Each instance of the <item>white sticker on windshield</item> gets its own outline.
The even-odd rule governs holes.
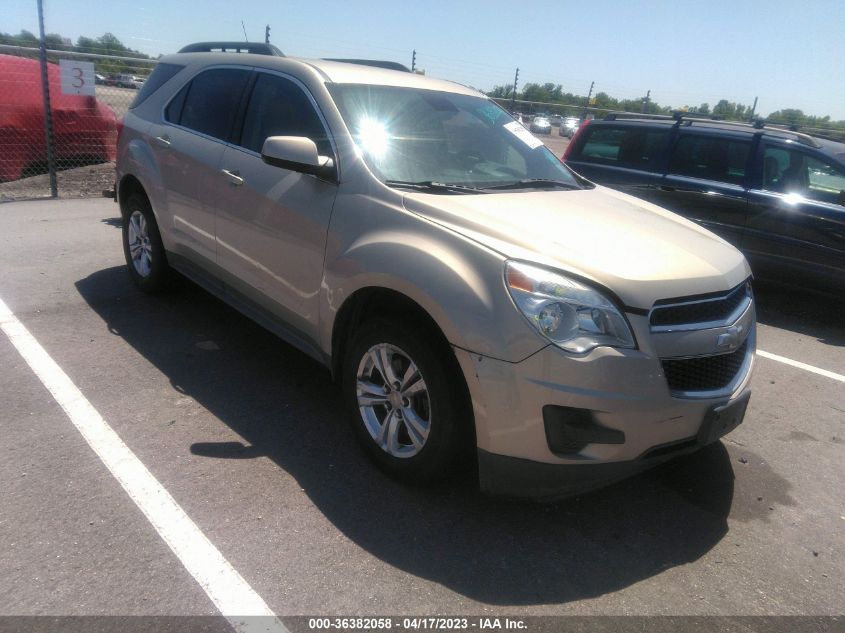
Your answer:
[[[508,130],[532,149],[534,149],[543,145],[542,141],[538,139],[526,129],[517,121],[513,121],[502,126]]]

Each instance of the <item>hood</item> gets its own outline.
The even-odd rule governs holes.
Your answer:
[[[571,191],[529,191],[471,195],[438,195],[413,192],[404,196],[405,209],[458,232],[510,258],[534,262],[588,278],[612,291],[629,307],[649,309],[655,300],[728,290],[749,277],[750,270],[742,254],[730,244],[694,223],[655,205],[601,186],[594,189]]]

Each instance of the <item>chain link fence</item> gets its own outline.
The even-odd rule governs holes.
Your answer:
[[[121,119],[157,62],[149,59],[47,49],[46,64],[42,66],[39,48],[28,45],[0,44],[0,202],[53,196],[68,197],[98,196],[113,186],[117,135]],[[586,100],[580,103],[540,102],[509,98],[495,98],[504,108],[528,115],[540,112],[563,117],[602,117],[610,110],[587,104]],[[819,128],[798,128],[809,134],[845,141],[845,132],[834,126]]]
[[[599,118],[605,114],[614,110],[603,108],[598,108],[594,106],[587,106],[583,103],[545,102],[496,97],[490,98],[508,111],[519,112],[528,115],[532,115],[536,113],[540,113],[564,116],[562,117],[573,116],[579,117],[583,115],[585,110],[596,118]]]
[[[48,50],[46,68],[48,90],[45,96],[39,49],[0,44],[0,201],[40,198],[54,195],[51,182],[55,178],[56,192],[59,197],[82,197],[98,195],[113,186],[116,146],[119,123],[156,62],[152,60]]]

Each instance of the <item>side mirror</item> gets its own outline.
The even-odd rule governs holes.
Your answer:
[[[318,155],[316,144],[310,138],[289,136],[273,136],[266,139],[263,145],[261,153],[262,159],[267,164],[298,172],[310,174],[329,179],[334,173],[334,163],[330,157]]]

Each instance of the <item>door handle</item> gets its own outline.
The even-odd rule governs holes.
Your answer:
[[[664,185],[660,185],[658,188],[659,190],[667,192],[675,192],[677,188],[673,187]]]
[[[171,145],[171,141],[168,135],[159,136],[155,137],[155,140],[158,145],[163,148],[169,148]]]
[[[231,171],[224,169],[220,171],[230,182],[234,186],[242,186],[244,183],[244,179],[240,176],[238,171]]]

